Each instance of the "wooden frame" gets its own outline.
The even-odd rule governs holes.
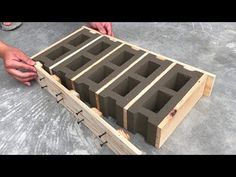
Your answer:
[[[50,74],[43,69],[41,63],[38,61],[35,67],[38,73],[38,78],[37,80],[41,87],[46,89],[62,104],[80,120],[85,125],[104,143],[114,152],[117,154],[144,154],[136,147],[119,131],[115,129],[103,119],[97,110],[89,107],[79,99],[79,94],[73,90],[69,90],[60,83],[60,79],[56,76]],[[166,140],[184,118],[186,115],[202,96],[210,96],[214,83],[215,77],[216,76],[210,73],[172,59],[128,43],[124,41],[117,39],[113,37],[107,36],[109,38],[114,41],[118,41],[122,43],[120,47],[126,44],[137,50],[142,50],[146,52],[143,56],[138,59],[140,60],[148,53],[156,55],[158,59],[173,61],[172,65],[154,80],[153,84],[159,80],[163,76],[175,65],[178,64],[182,65],[186,69],[193,71],[198,71],[204,74],[202,76],[198,81],[188,92],[175,107],[176,114],[170,114],[164,118],[162,122],[158,126],[156,146],[158,148],[160,148]],[[83,27],[47,48],[32,57],[33,58],[37,56],[43,52],[49,49],[76,33],[83,29],[87,29],[93,33],[97,33],[104,36],[98,32],[87,27],[83,26]],[[130,102],[124,109],[124,115],[126,115],[125,112],[139,97],[145,93],[145,90],[141,93]],[[101,89],[103,89],[108,86],[104,85]],[[104,59],[106,57],[102,57],[99,61]],[[121,75],[127,71],[125,71],[120,74]],[[106,55],[106,56],[111,54],[112,52]],[[75,76],[76,79],[79,76]],[[126,120],[124,117],[124,123]],[[100,62],[97,62],[95,65]],[[119,76],[115,77],[118,78]]]

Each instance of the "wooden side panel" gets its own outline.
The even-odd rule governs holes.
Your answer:
[[[175,129],[181,122],[189,112],[202,96],[204,93],[205,86],[206,84],[207,76],[205,73],[198,81],[189,91],[181,100],[176,106],[172,112],[166,117],[164,119],[158,126],[156,145],[154,145],[158,148],[160,148],[171,134]]]

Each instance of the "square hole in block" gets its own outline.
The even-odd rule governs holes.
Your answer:
[[[55,60],[61,56],[67,53],[68,51],[69,53],[69,49],[63,46],[62,46],[57,49],[53,51],[47,55],[48,58],[54,61]]]
[[[124,97],[125,96],[135,88],[135,87],[141,82],[130,77],[127,78],[123,81],[121,83],[120,82],[118,86],[113,89],[113,91],[120,95]]]
[[[124,51],[118,55],[112,60],[111,61],[112,63],[118,66],[120,66],[127,62],[129,60],[135,55],[131,53],[126,51]]]
[[[90,76],[89,75],[89,79],[97,83],[100,83],[102,81],[111,74],[114,70],[106,66],[103,66],[101,67]]]
[[[160,65],[151,61],[149,61],[147,62],[139,68],[136,72],[138,74],[146,78],[151,75],[154,71],[160,67]]]
[[[144,107],[149,110],[150,110],[155,113],[158,113],[167,103],[171,98],[172,96],[161,91],[157,91],[149,100],[144,103],[143,107]]]
[[[75,47],[81,44],[90,38],[90,37],[83,34],[80,35],[72,40],[68,42],[69,44]]]
[[[190,79],[191,77],[187,75],[185,75],[181,73],[176,73],[170,80],[169,79],[165,85],[167,87],[175,91],[179,91]]]
[[[75,71],[80,68],[91,60],[91,59],[88,58],[82,55],[83,56],[80,56],[66,66],[67,68],[73,71]]]
[[[104,42],[100,42],[100,43],[96,45],[89,50],[87,51],[90,53],[94,55],[98,55],[99,54],[105,50],[109,47],[110,47],[110,45]]]

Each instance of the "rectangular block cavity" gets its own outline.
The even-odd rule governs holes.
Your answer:
[[[136,72],[138,74],[146,78],[151,75],[154,71],[160,67],[160,65],[156,63],[151,61],[148,61],[140,67],[139,68]]]
[[[85,102],[86,102],[92,106],[95,107],[97,106],[96,97],[96,92],[101,88],[107,84],[109,85],[108,81],[109,82],[119,75],[120,73],[126,69],[134,62],[144,54],[145,52],[141,50],[136,50],[127,45],[124,45],[114,52],[101,62],[92,68],[87,72],[83,75],[78,78],[74,81],[75,90],[81,94],[79,95],[82,95],[80,99]],[[131,78],[126,81],[128,83],[122,83],[127,85],[127,86],[124,90],[124,87],[117,88],[117,93],[121,94],[122,95],[128,94],[129,91],[140,81],[132,78]],[[116,66],[118,65],[113,64],[113,61],[123,55],[126,51],[132,55],[132,57],[126,62],[121,66]],[[111,105],[115,102],[111,102],[110,105]]]
[[[75,47],[76,47],[81,44],[83,43],[90,38],[90,37],[84,34],[82,34],[78,36],[68,42],[69,44]]]
[[[39,61],[43,64],[43,68],[48,72],[50,72],[50,67],[59,62],[76,51],[81,50],[83,47],[97,39],[100,36],[97,34],[92,33],[87,29],[82,29],[82,30],[68,38],[57,44],[51,48],[50,48],[44,52],[34,58],[33,60],[38,61]]]
[[[98,55],[99,54],[105,50],[109,47],[110,47],[110,44],[106,43],[103,41],[102,41],[96,45],[92,48],[88,50],[88,52],[94,55]]]
[[[104,57],[111,52],[121,45],[121,43],[119,42],[115,42],[106,37],[102,37],[95,42],[84,49],[80,51],[73,56],[69,58],[54,68],[52,70],[53,74],[57,75],[61,80],[63,85],[68,89],[72,89],[73,87],[74,80],[72,79],[84,71],[86,71],[86,69],[92,65],[97,62]],[[94,74],[98,76],[91,76],[92,81],[95,82],[101,82],[104,76],[105,77],[110,71],[112,71],[107,68],[101,68]],[[97,50],[96,47],[101,47]],[[90,54],[92,50],[93,54]]]
[[[169,67],[172,62],[158,59],[155,55],[147,54],[143,59],[138,62],[132,67],[124,74],[106,88],[100,93],[98,93],[98,99],[97,108],[102,112],[104,116],[110,116],[114,118],[117,122],[117,124],[123,127],[125,126],[123,121],[124,115],[124,110],[125,106],[129,104],[129,102],[133,100],[136,96],[156,78],[165,70]],[[141,71],[141,68],[144,68],[144,71]],[[113,61],[115,60],[110,60]]]
[[[134,56],[132,53],[125,51],[124,51],[118,55],[112,60],[111,61],[112,63],[118,66],[121,66],[129,60]]]
[[[54,60],[53,61],[62,56],[71,50],[63,46],[62,46],[57,49],[48,54],[47,56],[50,60]]]
[[[137,86],[137,85],[141,82],[131,77],[129,77],[120,83],[119,84],[118,86],[113,89],[113,91],[120,95],[124,97],[125,96]]]
[[[151,96],[151,98],[144,103],[143,106],[144,107],[149,110],[150,110],[155,113],[157,113],[165,106],[167,102],[171,99],[172,95],[166,93],[160,90],[159,89],[156,93]]]
[[[75,71],[82,67],[83,66],[90,61],[92,60],[88,58],[83,55],[78,56],[75,60],[74,60],[66,66],[67,68],[73,71]]]
[[[114,70],[107,66],[103,66],[101,67],[91,75],[90,74],[89,79],[97,83],[100,83],[102,81],[111,74]]]
[[[179,91],[191,78],[190,76],[182,74],[183,73],[176,73],[176,74],[171,77],[173,78],[171,78],[167,81],[165,85],[166,87],[175,91]]]
[[[187,70],[180,65],[177,64],[166,74],[157,82],[141,97],[127,110],[127,125],[128,130],[134,133],[139,133],[144,136],[146,141],[151,144],[155,146],[157,138],[157,130],[158,126],[164,118],[174,110],[174,108],[190,89],[195,85],[202,75],[202,73],[195,71],[191,71]],[[140,121],[147,123],[140,124]]]

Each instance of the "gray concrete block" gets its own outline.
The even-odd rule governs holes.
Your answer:
[[[129,108],[127,112],[127,116],[128,130],[134,133],[139,133],[143,135],[148,143],[155,145],[157,128],[160,123],[174,108],[177,104],[184,96],[195,84],[202,75],[202,73],[195,71],[190,71],[183,68],[183,66],[177,64],[155,84],[139,99]]]
[[[103,86],[119,74],[131,64],[144,54],[145,52],[141,50],[136,50],[127,45],[124,45],[106,58],[83,75],[77,79],[76,79],[74,83],[75,87],[75,90],[80,93],[80,99],[85,102],[89,103],[91,106],[96,107],[96,95],[95,93]]]
[[[61,80],[62,84],[69,89],[72,89],[72,83],[73,81],[71,79],[93,64],[98,60],[113,50],[121,44],[120,42],[115,42],[111,40],[107,37],[103,37],[101,38],[82,50],[77,53],[73,56],[69,58],[54,68],[52,70],[53,74],[57,75]]]
[[[83,29],[62,42],[59,43],[53,47],[51,49],[47,50],[33,59],[33,60],[38,61],[39,61],[43,64],[43,68],[48,72],[49,72],[49,67],[58,62],[64,58],[82,47],[98,37],[100,35],[91,33],[87,29]]]
[[[99,99],[100,111],[106,116],[111,116],[116,119],[118,125],[123,126],[123,110],[126,105],[135,97],[147,86],[167,68],[171,63],[170,61],[163,61],[159,59],[154,55],[149,54],[140,61],[135,65],[126,73],[119,78],[113,83],[99,94]]]

